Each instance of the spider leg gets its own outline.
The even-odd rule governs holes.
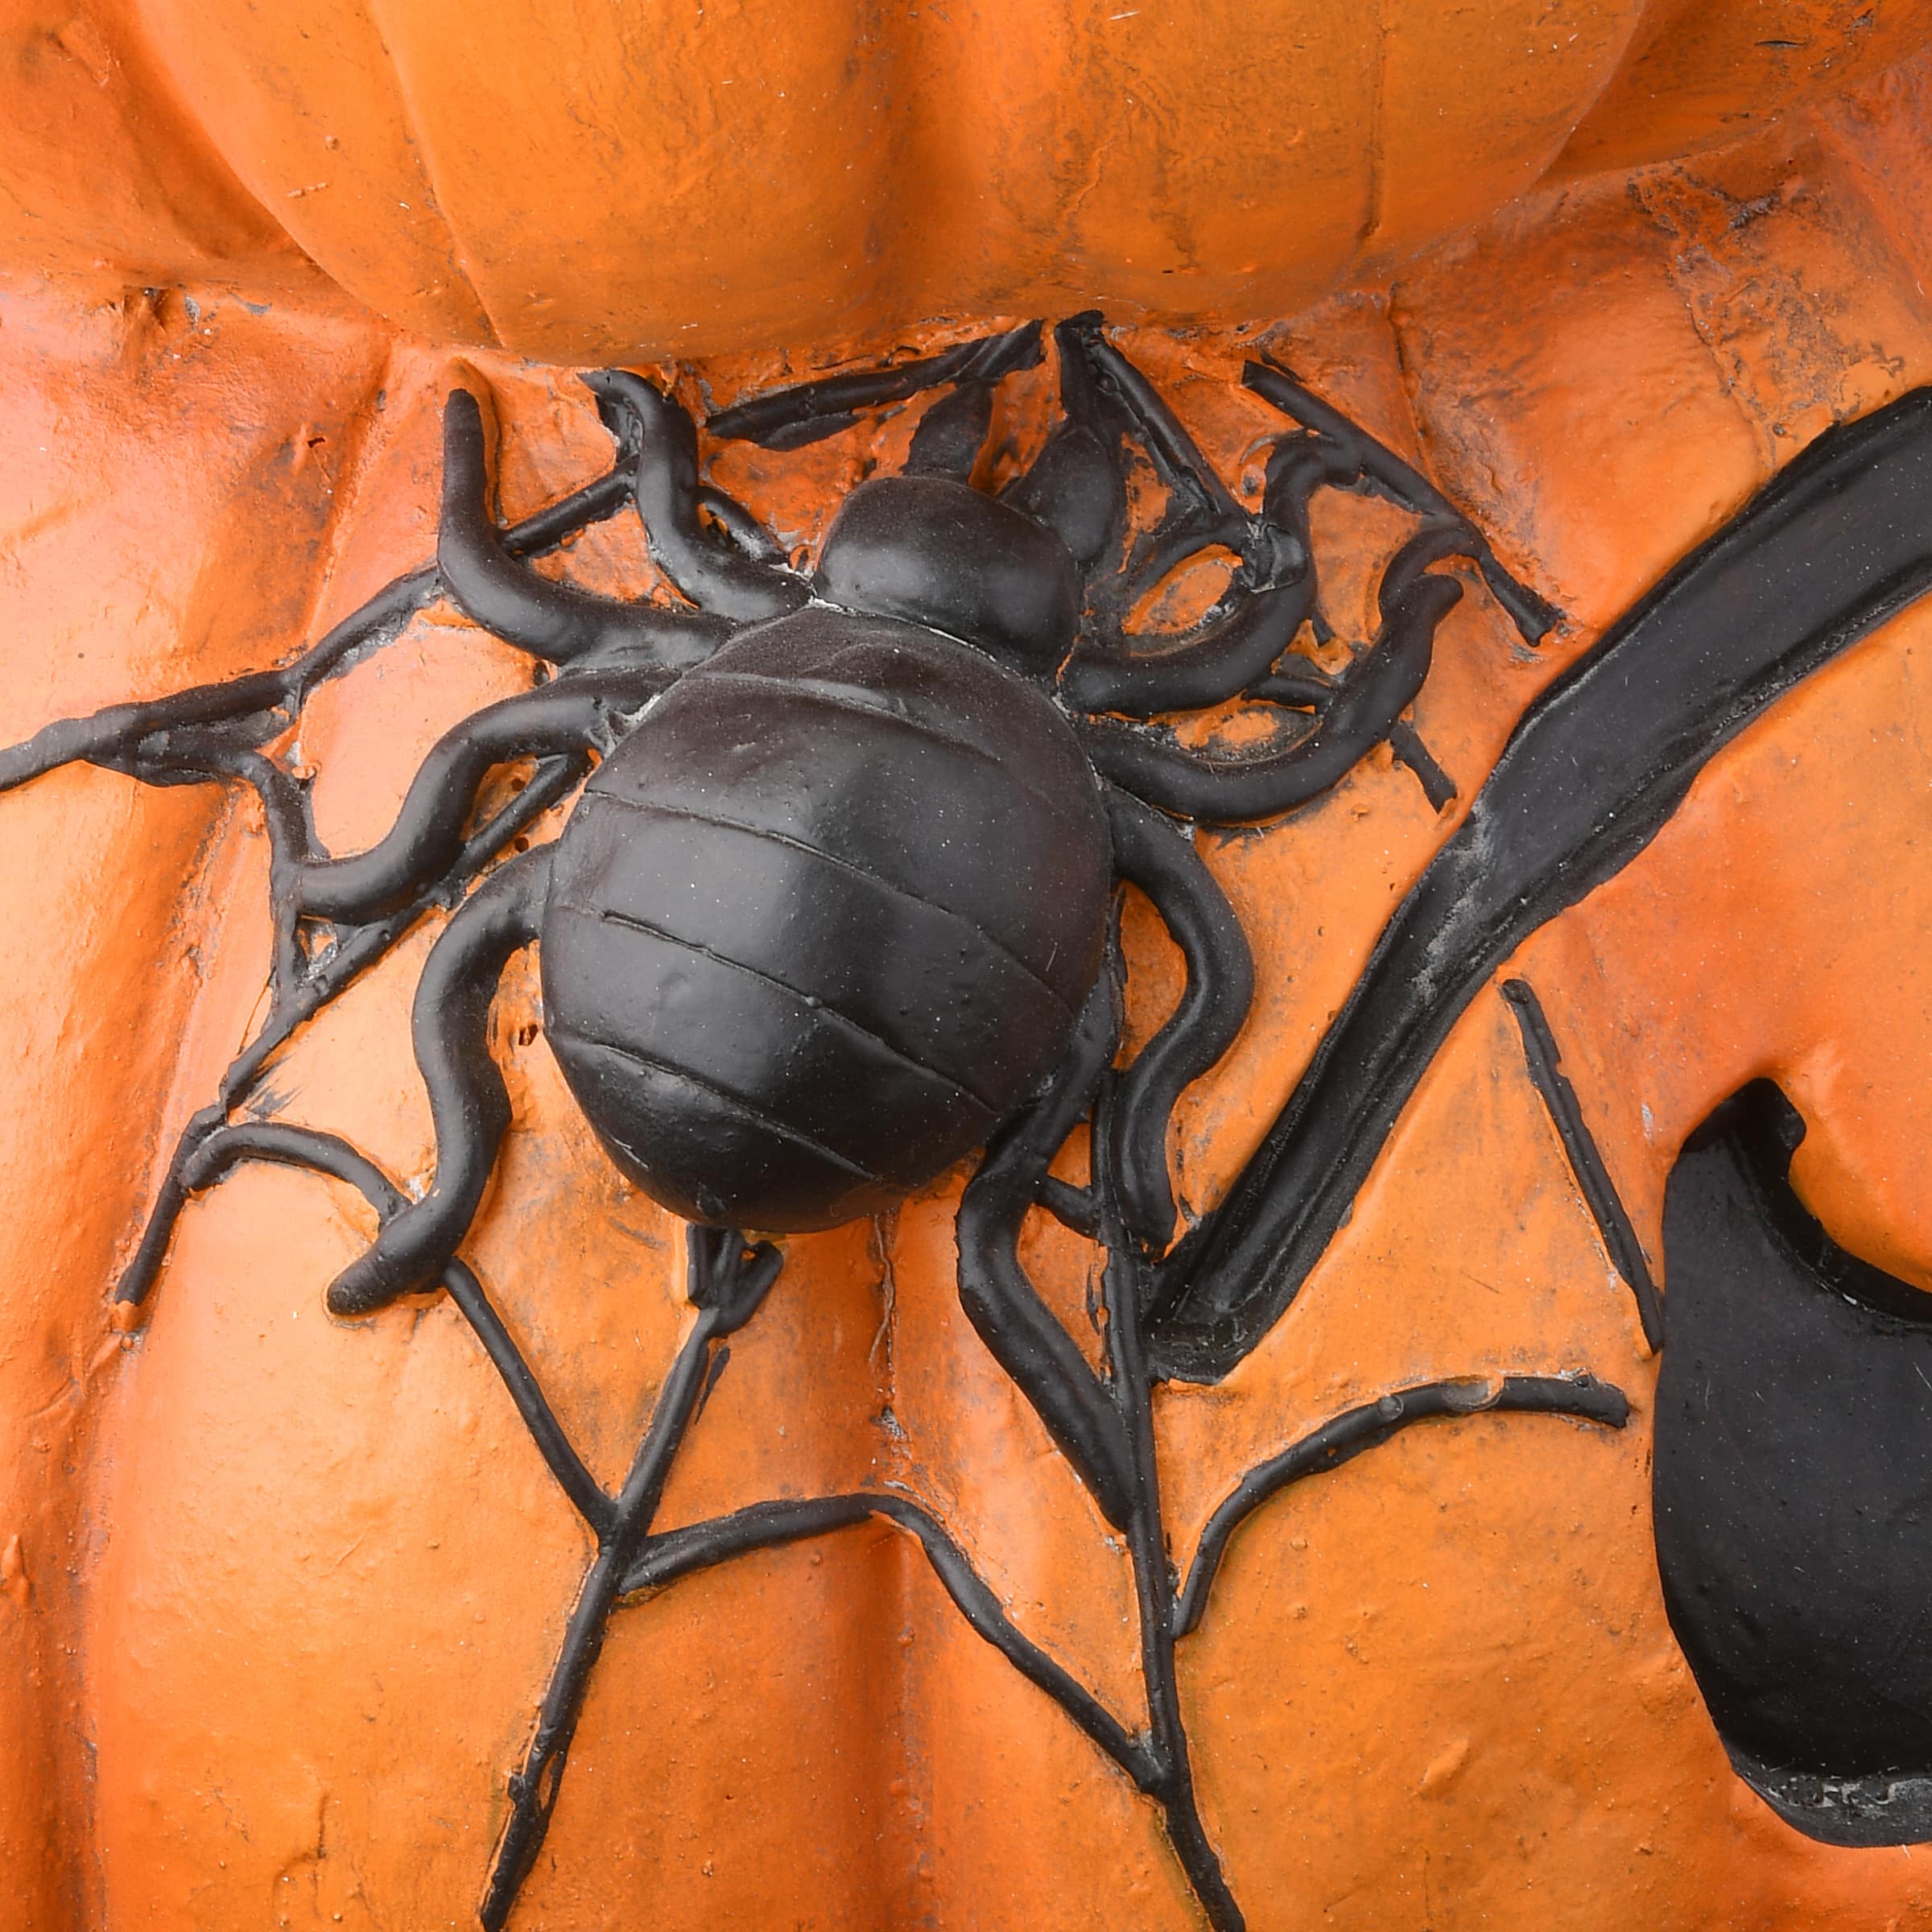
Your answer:
[[[338,1276],[327,1293],[330,1311],[342,1317],[365,1314],[436,1283],[467,1234],[488,1183],[510,1115],[507,1088],[487,1043],[489,1017],[497,982],[509,960],[536,936],[548,883],[551,854],[547,847],[513,860],[489,877],[459,910],[430,951],[411,1009],[415,1053],[429,1095],[436,1147],[436,1174],[428,1193],[386,1221],[371,1249]]]
[[[444,589],[466,615],[516,648],[559,663],[616,654],[630,654],[681,671],[704,661],[736,628],[728,618],[708,613],[667,609],[649,603],[613,598],[540,576],[514,559],[488,510],[489,440],[479,404],[469,391],[457,389],[446,400],[444,425],[444,469],[436,564]]]
[[[932,388],[995,382],[1013,372],[1036,366],[1040,358],[1040,324],[1035,321],[1005,333],[964,343],[935,355],[875,370],[856,371],[770,391],[709,417],[705,427],[714,440],[750,441],[770,450],[800,448],[854,426],[860,411],[905,400]]]
[[[377,844],[354,856],[316,860],[300,867],[292,883],[297,914],[359,924],[398,911],[448,872],[464,848],[464,831],[489,772],[506,762],[594,750],[605,755],[624,733],[628,721],[672,680],[671,672],[658,670],[584,669],[483,709],[453,728],[430,750],[412,782],[390,831]]]
[[[1041,1298],[1018,1259],[1018,1246],[1025,1213],[1038,1202],[1055,1154],[1090,1105],[1108,1070],[1119,1031],[1117,967],[1112,947],[1062,1067],[1045,1096],[1010,1121],[989,1143],[978,1170],[965,1188],[956,1218],[959,1291],[963,1308],[992,1356],[1024,1394],[1110,1523],[1124,1528],[1133,1513],[1136,1484],[1130,1447],[1119,1410],[1073,1339]]]
[[[968,484],[990,428],[995,384],[991,379],[961,382],[951,394],[928,410],[916,429],[903,469],[904,474],[938,477]]]
[[[1217,544],[1245,554],[1253,521],[1154,386],[1124,353],[1107,340],[1098,311],[1071,318],[1055,332],[1062,360],[1063,382],[1069,361],[1084,363],[1090,375],[1100,415],[1109,431],[1108,448],[1117,462],[1122,436],[1131,436],[1141,444],[1169,495],[1157,526],[1139,537],[1117,583],[1098,588],[1096,601],[1116,618],[1187,556]]]
[[[1329,464],[1323,452],[1307,438],[1283,438],[1270,456],[1262,509],[1244,540],[1243,559],[1223,597],[1201,621],[1154,653],[1135,654],[1129,634],[1107,623],[1088,629],[1061,672],[1060,689],[1066,700],[1083,710],[1146,717],[1162,712],[1207,708],[1237,697],[1268,673],[1314,611],[1316,585],[1307,521],[1307,499],[1328,478]]]
[[[1001,498],[1059,535],[1084,576],[1104,558],[1117,557],[1123,541],[1126,514],[1126,485],[1116,435],[1110,431],[1096,389],[1093,374],[1068,323],[1055,329],[1062,415],[1033,464],[1001,492]]]
[[[778,617],[799,607],[811,595],[806,581],[781,564],[763,560],[708,530],[699,516],[701,498],[696,432],[691,417],[677,402],[633,372],[615,369],[592,373],[582,378],[597,400],[600,414],[626,452],[635,443],[634,493],[651,555],[679,591],[701,610],[737,621],[753,622]],[[737,518],[756,524],[742,506],[725,497]],[[758,547],[778,547],[758,526]],[[727,513],[728,533],[734,519]]]
[[[1250,823],[1290,812],[1331,788],[1375,745],[1384,741],[1419,691],[1429,671],[1436,629],[1463,593],[1454,578],[1414,574],[1398,588],[1384,588],[1381,627],[1374,644],[1338,677],[1311,731],[1283,749],[1259,757],[1228,758],[1200,755],[1141,729],[1108,719],[1092,719],[1075,724],[1092,762],[1102,775],[1141,799],[1174,815],[1215,825]]]
[[[1109,1117],[1113,1164],[1123,1219],[1130,1232],[1149,1251],[1162,1252],[1172,1239],[1175,1208],[1167,1161],[1167,1134],[1174,1108],[1184,1088],[1223,1058],[1246,1020],[1254,993],[1253,959],[1243,928],[1221,889],[1186,835],[1159,814],[1117,790],[1108,789],[1106,802],[1117,873],[1146,893],[1184,955],[1187,983],[1176,1010],[1125,1069]]]
[[[1474,560],[1489,589],[1527,644],[1535,644],[1562,618],[1560,610],[1517,580],[1498,560],[1486,539],[1420,473],[1306,388],[1278,364],[1257,361],[1244,365],[1244,385],[1302,424],[1333,452],[1339,468],[1350,481],[1359,480],[1428,523],[1453,525],[1460,539],[1446,554],[1459,554]]]
[[[425,911],[452,897],[529,826],[581,782],[588,761],[580,754],[545,759],[523,791],[468,836],[448,872],[398,911],[359,927],[338,929],[337,943],[326,957],[297,972],[291,960],[297,917],[291,890],[274,904],[276,929],[270,1010],[260,1029],[224,1072],[217,1100],[198,1111],[182,1129],[164,1169],[142,1236],[114,1290],[115,1303],[131,1309],[142,1304],[155,1286],[180,1212],[189,1196],[186,1177],[203,1146],[229,1127],[228,1113],[243,1101],[264,1071],[298,1030],[390,952]],[[181,766],[164,779],[151,770],[135,773],[153,782],[184,782],[220,778],[254,784],[249,772]],[[275,815],[264,797],[273,850]],[[282,861],[271,858],[271,881],[282,873]]]

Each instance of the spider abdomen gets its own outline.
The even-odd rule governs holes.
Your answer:
[[[550,1040],[579,1101],[618,1165],[662,1203],[695,1221],[784,1231],[830,1226],[872,1211],[923,1183],[983,1141],[1060,1058],[1099,964],[1110,881],[1108,834],[1095,781],[1072,733],[1045,696],[975,650],[914,625],[814,607],[747,632],[673,688],[599,770],[560,839],[541,943]]]

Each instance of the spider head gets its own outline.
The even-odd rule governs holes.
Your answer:
[[[825,602],[861,614],[898,619],[959,638],[1029,676],[1051,679],[1072,646],[1084,593],[1073,559],[1061,538],[1020,510],[960,481],[917,475],[874,478],[860,485],[844,503],[828,533],[813,586]]]

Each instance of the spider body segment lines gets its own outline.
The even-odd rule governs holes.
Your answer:
[[[448,397],[437,554],[283,668],[56,724],[0,755],[0,791],[78,760],[158,784],[221,782],[257,795],[269,843],[275,945],[266,1017],[163,1166],[144,1232],[114,1292],[130,1314],[150,1296],[184,1207],[244,1160],[275,1161],[346,1182],[377,1211],[378,1234],[327,1290],[334,1315],[363,1318],[406,1295],[446,1291],[473,1328],[594,1548],[510,1802],[479,1918],[502,1927],[543,1843],[592,1671],[620,1605],[734,1555],[871,1520],[914,1538],[959,1610],[1157,1806],[1169,1845],[1216,1932],[1245,1922],[1195,1799],[1174,1651],[1201,1619],[1220,1548],[1263,1499],[1419,1421],[1514,1408],[1621,1427],[1622,1397],[1576,1374],[1410,1389],[1269,1464],[1216,1514],[1214,1541],[1184,1586],[1168,1550],[1154,1445],[1148,1328],[1180,1228],[1167,1147],[1176,1104],[1241,1032],[1255,984],[1247,935],[1195,840],[1195,828],[1252,825],[1307,807],[1385,744],[1440,810],[1455,791],[1407,720],[1446,614],[1477,579],[1532,645],[1555,617],[1423,477],[1267,361],[1247,365],[1245,386],[1279,415],[1252,509],[1230,491],[1154,386],[1089,314],[1051,332],[1060,411],[1036,456],[997,493],[977,485],[999,384],[1046,357],[1040,324],[744,400],[710,419],[708,438],[792,450],[931,390],[902,469],[852,489],[806,572],[749,509],[706,481],[697,424],[671,394],[626,369],[585,377],[617,451],[612,471],[510,530],[489,514],[493,433],[474,394]],[[882,1492],[778,1501],[666,1532],[654,1521],[670,1468],[729,1350],[779,1272],[778,1249],[736,1232],[801,1232],[874,1213],[978,1152],[957,1216],[963,1310],[1114,1529],[1135,1581],[1146,1722],[1135,1729],[1018,1628],[932,1509]],[[594,1480],[473,1269],[460,1257],[512,1117],[488,1023],[506,965],[537,946],[547,1038],[575,1099],[623,1174],[685,1220],[692,1319],[620,1491]],[[316,687],[386,644],[438,597],[534,661],[535,687],[464,719],[423,760],[386,836],[361,853],[322,849],[302,781],[278,752]],[[264,1075],[298,1030],[432,913],[448,913],[418,981],[411,1035],[435,1128],[434,1182],[413,1201],[346,1140],[245,1116]],[[1377,588],[1377,631],[1331,672],[1302,646],[1332,641],[1319,596],[1309,504],[1323,489],[1376,494],[1413,520]],[[1019,1258],[1022,1223],[1042,1208],[1104,1250],[1098,1367],[1043,1300]],[[630,507],[676,600],[619,600],[532,572],[530,559]],[[1143,892],[1180,952],[1186,980],[1174,1011],[1124,1063],[1121,883]],[[1150,634],[1136,619],[1175,572],[1210,555],[1232,560],[1222,594],[1187,628]],[[1240,750],[1199,749],[1165,720],[1232,705],[1267,724]],[[1091,1180],[1075,1187],[1048,1169],[1083,1121],[1092,1126]],[[481,811],[491,774],[524,761],[530,775],[510,804]],[[530,850],[522,832],[568,799],[562,832]]]
[[[290,1034],[435,906],[452,906],[415,1005],[415,1046],[436,1114],[437,1178],[331,1288],[339,1315],[433,1288],[468,1231],[509,1117],[484,1036],[494,979],[512,954],[540,937],[547,1020],[571,1088],[620,1169],[687,1220],[794,1232],[855,1218],[916,1188],[997,1134],[1061,1061],[1100,967],[1107,898],[1117,877],[1146,892],[1188,962],[1182,1005],[1129,1068],[1116,1125],[1126,1230],[1150,1254],[1166,1252],[1177,1231],[1166,1141],[1174,1103],[1239,1033],[1253,990],[1246,941],[1190,832],[1289,813],[1323,794],[1381,743],[1435,771],[1404,718],[1462,583],[1430,566],[1467,559],[1533,642],[1554,614],[1498,566],[1484,539],[1415,473],[1268,362],[1248,365],[1248,386],[1299,424],[1271,440],[1258,509],[1239,503],[1150,385],[1088,315],[1054,330],[1063,414],[1034,461],[997,497],[972,485],[998,382],[1042,357],[1037,324],[916,362],[778,391],[723,412],[711,431],[794,448],[929,386],[950,390],[922,417],[902,473],[863,482],[839,510],[808,577],[747,510],[700,480],[696,425],[671,395],[623,369],[585,378],[617,446],[617,468],[525,527],[502,531],[489,515],[490,432],[474,395],[449,395],[436,566],[402,579],[288,668],[56,724],[0,758],[0,789],[78,758],[161,783],[229,782],[259,793],[273,848],[278,968],[270,1020],[182,1141],[120,1296],[144,1298],[164,1256],[196,1147],[234,1110]],[[346,857],[319,850],[299,781],[270,751],[316,684],[379,646],[436,594],[551,671],[533,691],[482,708],[434,746],[382,840]],[[1381,580],[1381,631],[1336,675],[1290,647],[1320,613],[1308,504],[1329,487],[1380,493],[1419,519]],[[630,504],[681,604],[616,599],[532,573],[526,559]],[[1217,547],[1237,559],[1223,596],[1189,630],[1148,639],[1129,616],[1180,564]],[[1234,756],[1184,746],[1160,716],[1239,701],[1277,719],[1269,742]],[[582,786],[556,846],[491,872],[523,823]],[[488,776],[515,759],[535,759],[535,778],[497,824],[471,827]],[[1152,528],[1131,527],[1128,482],[1133,448],[1166,493]]]

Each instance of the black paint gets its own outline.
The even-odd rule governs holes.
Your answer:
[[[1198,1628],[1206,1610],[1213,1584],[1232,1535],[1258,1508],[1292,1484],[1311,1476],[1330,1472],[1416,1423],[1505,1411],[1566,1416],[1620,1430],[1629,1420],[1629,1403],[1621,1391],[1587,1374],[1554,1377],[1505,1376],[1492,1379],[1445,1380],[1406,1387],[1344,1412],[1245,1474],[1236,1488],[1212,1512],[1203,1530],[1178,1606],[1177,1634],[1185,1636]]]
[[[1932,1297],[1841,1249],[1798,1198],[1787,1172],[1806,1125],[1774,1084],[1764,1080],[1733,1096],[1687,1142],[1668,1184],[1664,1226],[1670,1331],[1657,1393],[1653,1513],[1658,1561],[1671,1623],[1718,1729],[1739,1769],[1793,1824],[1826,1842],[1856,1845],[1918,1842],[1932,1831]]]
[[[1646,1344],[1655,1352],[1664,1340],[1663,1311],[1644,1250],[1587,1125],[1571,1084],[1561,1068],[1561,1055],[1539,1000],[1528,982],[1519,978],[1505,981],[1501,990],[1514,1013],[1521,1036],[1529,1071],[1554,1125],[1609,1257],[1631,1290]]]
[[[1050,679],[1072,644],[1083,591],[1071,556],[1059,538],[1008,504],[956,481],[931,476],[877,477],[860,485],[845,501],[828,533],[813,588],[833,606],[904,621],[965,642],[1020,671]]]
[[[1182,953],[1187,976],[1176,1009],[1135,1057],[1125,1075],[1110,1118],[1114,1137],[1111,1162],[1119,1177],[1121,1210],[1127,1228],[1143,1248],[1163,1252],[1172,1239],[1176,1212],[1169,1170],[1166,1130],[1185,1088],[1223,1059],[1245,1023],[1253,996],[1253,966],[1246,935],[1221,889],[1185,832],[1150,808],[1116,789],[1106,799],[1117,870],[1148,896]]]
[[[502,1928],[542,1847],[592,1673],[619,1602],[730,1556],[877,1517],[917,1538],[960,1612],[1159,1807],[1170,1843],[1216,1932],[1245,1923],[1196,1799],[1175,1652],[1200,1610],[1181,1596],[1166,1547],[1144,1322],[1176,1216],[1166,1149],[1175,1104],[1239,1034],[1253,993],[1246,937],[1188,832],[1161,814],[1242,824],[1307,803],[1386,743],[1440,807],[1453,790],[1405,717],[1460,585],[1434,567],[1470,564],[1532,643],[1553,617],[1418,473],[1270,365],[1245,379],[1293,423],[1269,444],[1259,508],[1242,506],[1154,387],[1087,315],[1053,332],[1063,415],[1032,466],[995,497],[974,489],[1000,380],[1041,360],[1037,324],[881,371],[852,372],[745,402],[712,419],[710,433],[794,448],[933,388],[904,476],[870,481],[843,506],[808,578],[746,507],[705,481],[697,431],[675,398],[625,370],[588,378],[618,454],[613,473],[510,530],[489,514],[494,429],[474,398],[450,398],[437,565],[402,578],[288,667],[56,725],[0,758],[0,790],[80,758],[158,784],[221,782],[258,800],[268,836],[275,940],[268,1020],[177,1143],[120,1297],[147,1296],[187,1201],[245,1159],[274,1160],[347,1181],[377,1209],[377,1239],[328,1290],[339,1315],[440,1287],[469,1322],[595,1548],[522,1765],[479,1918]],[[670,1466],[779,1265],[736,1225],[815,1227],[882,1204],[983,1146],[957,1218],[962,1308],[1113,1528],[1134,1575],[1147,1724],[1134,1731],[1016,1625],[929,1509],[894,1495],[764,1502],[714,1524],[651,1535]],[[488,1183],[510,1111],[487,1030],[500,972],[535,940],[550,1041],[587,1115],[621,1169],[700,1225],[687,1229],[692,1324],[617,1496],[597,1484],[460,1249]],[[431,750],[386,836],[364,853],[330,855],[316,840],[303,782],[271,753],[316,685],[385,643],[438,593],[541,664],[537,687],[465,719]],[[345,1141],[308,1129],[234,1119],[293,1034],[429,913],[449,913],[420,980],[411,1027],[437,1133],[434,1185],[415,1202]],[[1295,649],[1303,629],[1327,644],[1307,516],[1314,493],[1332,487],[1380,493],[1417,519],[1381,581],[1379,632],[1332,676]],[[1179,1006],[1139,1052],[1117,1069],[1125,969],[1107,906],[1121,881],[1144,890],[1187,963]],[[608,598],[528,571],[525,560],[630,506],[679,601]],[[1018,1248],[1036,1208],[1099,1243],[1104,1365],[1096,1369],[1026,1275]],[[1175,568],[1219,550],[1237,559],[1224,597],[1179,637],[1137,633],[1130,613]],[[1278,739],[1258,754],[1183,751],[1162,715],[1229,702],[1274,709]],[[1083,1119],[1092,1125],[1092,1180],[1075,1187],[1049,1169]],[[583,786],[557,844],[523,853],[525,828]],[[534,760],[523,790],[476,825],[493,774]],[[1128,523],[1146,472],[1162,496],[1150,528]],[[1607,1420],[1610,1405],[1565,1381],[1562,1402]],[[1409,1420],[1433,1411],[1426,1389],[1392,1397]],[[1283,1463],[1258,1473],[1265,1492],[1302,1472]]]
[[[963,1307],[987,1348],[1034,1408],[1109,1522],[1123,1527],[1133,1510],[1134,1480],[1129,1439],[1110,1393],[1056,1315],[1042,1302],[1018,1257],[1022,1223],[1043,1190],[1050,1163],[1079,1121],[1088,1112],[1118,1043],[1120,1024],[1117,948],[1089,995],[1072,1046],[1048,1092],[996,1134],[964,1194],[956,1222],[959,1290]]]
[[[745,634],[675,689],[598,771],[561,839],[541,952],[551,1042],[580,1102],[621,1168],[687,1219],[792,1230],[836,1224],[877,1210],[980,1146],[1060,1059],[1098,966],[1109,883],[1107,826],[1096,786],[1071,734],[1047,698],[985,657],[910,625],[816,608]]]
[[[1150,1348],[1160,1373],[1211,1379],[1227,1373],[1271,1327],[1329,1243],[1412,1091],[1461,1012],[1501,963],[1535,929],[1618,871],[1648,844],[1715,752],[1791,687],[1932,586],[1932,391],[1920,390],[1863,420],[1827,431],[1728,526],[1683,561],[1529,708],[1469,811],[1390,919],[1357,984],[1269,1133],[1226,1199],[1166,1262]]]

